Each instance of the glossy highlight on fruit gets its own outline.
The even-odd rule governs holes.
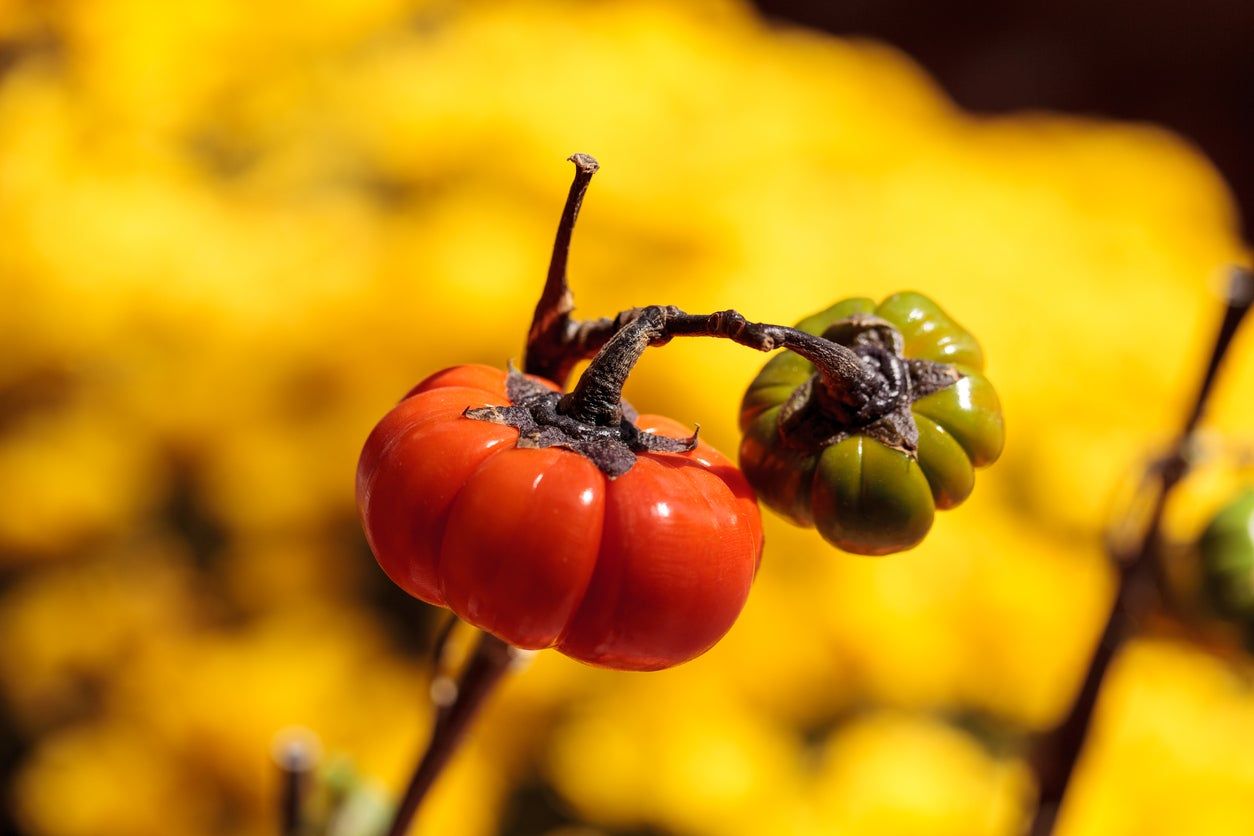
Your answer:
[[[905,291],[891,296],[878,305],[869,298],[849,298],[799,322],[796,328],[818,335],[851,316],[874,316],[886,321],[902,335],[905,358],[952,364],[962,376],[954,384],[915,400],[909,409],[919,433],[916,454],[893,448],[857,431],[820,450],[797,449],[779,434],[781,411],[792,394],[815,374],[813,364],[794,353],[774,356],[751,383],[742,402],[740,463],[748,480],[768,506],[799,526],[815,526],[826,540],[846,551],[877,556],[917,546],[931,527],[935,510],[953,508],[966,499],[974,486],[974,468],[991,464],[1001,453],[1005,433],[998,398],[983,373],[983,354],[975,339],[926,296]]]
[[[439,371],[415,387],[373,430],[362,451],[357,474],[357,499],[367,538],[382,569],[403,589],[428,603],[448,607],[461,618],[520,648],[554,648],[585,663],[620,669],[653,670],[678,664],[704,652],[726,633],[744,605],[762,553],[761,516],[752,490],[732,462],[704,442],[688,453],[642,452],[626,473],[611,480],[588,458],[565,447],[518,447],[518,429],[462,416],[467,409],[509,405],[504,370],[467,364]],[[666,417],[645,415],[635,422],[640,429],[680,437],[690,433]],[[530,378],[556,391],[551,381]]]

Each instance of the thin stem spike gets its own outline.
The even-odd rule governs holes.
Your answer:
[[[575,173],[558,226],[545,285],[534,312],[524,356],[524,372],[545,377],[562,386],[576,362],[583,358],[570,350],[576,323],[572,323],[573,297],[568,285],[567,274],[568,257],[574,228],[583,199],[592,177],[600,166],[594,158],[586,154],[575,154],[568,158],[575,166]]]
[[[312,733],[305,730],[293,728],[280,733],[275,742],[273,756],[280,773],[279,815],[281,836],[300,836],[307,828],[306,817],[311,778],[318,762],[318,744]]]
[[[1241,324],[1254,302],[1254,272],[1240,267],[1234,267],[1230,272],[1225,297],[1225,309],[1205,371],[1191,410],[1185,423],[1184,435],[1191,434],[1199,422],[1216,378],[1218,370]]]

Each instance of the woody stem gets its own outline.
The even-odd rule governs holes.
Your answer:
[[[518,655],[517,649],[489,634],[483,633],[469,660],[458,679],[450,701],[438,703],[431,737],[405,790],[388,831],[388,836],[405,836],[424,798],[460,745],[471,722],[488,697],[507,672]]]
[[[574,153],[569,159],[575,166],[575,172],[558,226],[545,284],[530,325],[524,357],[524,371],[553,380],[562,385],[574,364],[589,355],[587,345],[571,345],[581,342],[581,331],[586,325],[572,321],[573,299],[567,280],[567,264],[574,227],[588,186],[599,165],[591,155]]]
[[[622,418],[621,406],[622,388],[628,376],[647,347],[663,345],[675,336],[701,336],[723,338],[763,352],[786,348],[810,360],[815,366],[823,385],[834,400],[861,418],[885,383],[854,352],[842,345],[790,327],[750,322],[733,309],[704,315],[688,314],[671,306],[650,306],[640,310],[607,341],[577,383],[575,389],[562,400],[558,411],[590,424],[605,426],[617,424]]]
[[[1254,273],[1238,267],[1232,272],[1225,300],[1226,306],[1197,392],[1173,447],[1146,475],[1145,490],[1152,492],[1152,504],[1132,546],[1111,549],[1111,557],[1120,572],[1115,602],[1102,632],[1078,694],[1067,716],[1057,727],[1037,741],[1031,759],[1039,787],[1038,805],[1029,831],[1030,836],[1047,836],[1053,832],[1055,821],[1085,741],[1106,673],[1124,642],[1134,634],[1151,601],[1161,537],[1161,525],[1170,494],[1189,472],[1190,462],[1188,452],[1220,368],[1241,323],[1254,301]]]

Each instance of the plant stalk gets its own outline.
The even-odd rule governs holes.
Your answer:
[[[1233,268],[1226,291],[1225,310],[1193,401],[1175,441],[1165,457],[1156,462],[1147,474],[1143,489],[1153,493],[1139,536],[1128,546],[1112,543],[1107,547],[1119,573],[1116,597],[1073,706],[1061,724],[1038,741],[1031,758],[1039,789],[1038,805],[1029,830],[1031,836],[1050,835],[1086,739],[1103,680],[1120,647],[1133,635],[1153,602],[1163,517],[1170,495],[1189,471],[1193,437],[1202,418],[1220,368],[1238,330],[1254,299],[1254,274],[1244,268]]]
[[[832,398],[860,420],[870,420],[876,411],[886,411],[877,399],[884,386],[884,381],[862,362],[856,353],[841,344],[789,327],[748,321],[734,309],[701,315],[688,314],[674,307],[651,306],[636,311],[634,317],[610,337],[558,409],[565,414],[593,425],[613,426],[622,420],[621,401],[625,381],[647,347],[664,345],[676,336],[698,336],[724,338],[759,351],[767,352],[782,348],[789,349],[811,361]]]
[[[492,692],[520,655],[516,648],[485,632],[480,637],[447,702],[438,701],[431,736],[404,792],[388,831],[388,836],[405,836],[425,797],[462,742],[471,722]]]
[[[568,257],[575,224],[588,186],[600,164],[588,154],[575,154],[568,158],[575,166],[575,172],[558,226],[544,288],[535,309],[528,335],[524,357],[524,372],[549,379],[563,387],[575,364],[593,355],[613,331],[614,320],[579,322],[570,318],[574,304],[567,277]]]
[[[317,765],[318,755],[316,742],[309,733],[293,729],[281,734],[275,746],[274,757],[280,776],[279,801],[279,829],[282,836],[301,836],[307,829],[307,806],[312,778]]]

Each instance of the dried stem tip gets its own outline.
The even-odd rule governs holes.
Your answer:
[[[574,228],[584,197],[593,175],[600,168],[595,158],[587,154],[577,153],[568,158],[575,166],[576,170],[559,222],[545,284],[534,313],[527,340],[523,370],[562,383],[580,357],[572,355],[570,347],[577,325],[571,321],[570,315],[574,305],[567,278],[568,257]]]

